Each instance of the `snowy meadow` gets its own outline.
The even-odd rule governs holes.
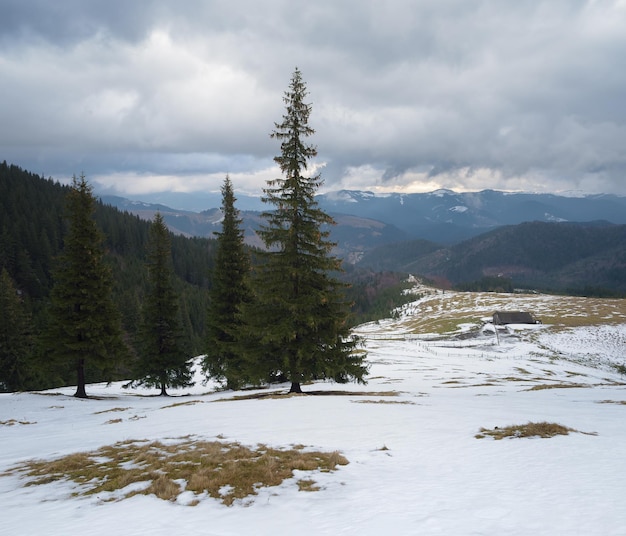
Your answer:
[[[172,392],[172,397],[158,397],[154,391],[123,388],[123,383],[88,385],[89,400],[73,398],[74,387],[36,393],[0,394],[0,534],[38,535],[181,534],[228,535],[336,534],[463,535],[626,534],[626,300],[604,300],[555,296],[444,292],[416,286],[415,300],[397,311],[394,318],[359,326],[355,331],[364,338],[370,367],[368,385],[317,383],[302,387],[311,394],[285,396],[288,385],[236,392],[219,390],[199,377],[195,387]],[[296,464],[275,486],[253,481],[250,494],[237,498],[227,480],[213,493],[193,483],[195,476],[180,472],[169,481],[170,494],[151,487],[166,470],[150,466],[147,457],[117,461],[116,471],[145,476],[107,487],[116,452],[147,447],[181,467],[200,466],[210,447],[222,452],[237,448],[234,459],[211,469],[217,473],[233,463],[245,463],[245,452],[272,454],[276,460],[288,453],[309,454],[319,462],[310,467]],[[489,320],[496,310],[529,311],[543,323],[495,327]],[[559,424],[563,432],[549,437],[524,437],[527,423]],[[43,479],[28,473],[34,467],[55,468],[55,478]],[[73,469],[60,469],[51,462],[74,459]],[[336,463],[318,461],[330,455]]]

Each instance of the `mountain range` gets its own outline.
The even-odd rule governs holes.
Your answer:
[[[341,213],[378,220],[394,226],[406,233],[408,238],[420,238],[443,244],[453,244],[502,226],[532,221],[553,222],[584,222],[604,220],[617,224],[626,224],[626,197],[611,195],[593,195],[573,197],[550,194],[522,193],[512,193],[490,190],[460,193],[449,190],[439,190],[429,193],[375,195],[370,192],[344,190],[319,196],[318,201],[325,211]]]
[[[451,286],[491,277],[510,279],[515,286],[562,290],[601,288],[622,293],[626,292],[626,198],[614,195],[598,195],[571,197],[550,194],[508,193],[491,190],[471,193],[458,193],[445,189],[425,194],[393,194],[377,195],[370,192],[344,190],[320,195],[316,198],[321,208],[333,216],[337,224],[331,228],[331,239],[337,243],[335,253],[349,263],[364,269],[408,272],[429,277],[443,285]],[[149,220],[159,211],[173,232],[185,235],[210,237],[221,230],[221,211],[217,207],[198,212],[173,209],[162,204],[144,203],[117,197],[103,196],[102,201]],[[240,210],[246,244],[263,247],[255,231],[264,221],[259,210]],[[246,197],[243,206],[253,206],[254,200]]]

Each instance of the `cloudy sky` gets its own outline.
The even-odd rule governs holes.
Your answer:
[[[322,172],[326,189],[350,188],[383,191],[430,191],[442,187],[468,192],[488,188],[517,191],[626,193],[626,0],[517,0],[513,2],[469,0],[193,0],[174,2],[168,0],[0,0],[0,159],[60,180],[83,172],[98,190],[124,195],[160,191],[216,191],[228,172],[239,191],[257,192],[279,173],[273,162],[280,146],[268,136],[284,111],[282,97],[296,65],[308,86],[318,157],[314,166]]]

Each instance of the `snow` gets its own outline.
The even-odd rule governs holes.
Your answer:
[[[234,394],[200,383],[169,398],[151,396],[155,391],[123,389],[123,383],[88,385],[89,400],[74,399],[72,386],[43,393],[0,394],[0,422],[19,422],[0,426],[0,475],[27,459],[49,459],[130,439],[175,442],[184,436],[287,448],[299,444],[325,451],[340,450],[350,463],[331,473],[302,473],[322,488],[316,492],[299,492],[294,478],[275,488],[264,488],[250,500],[227,507],[214,499],[183,492],[174,503],[142,495],[110,503],[96,496],[74,497],[75,484],[59,483],[25,487],[26,477],[15,474],[0,476],[0,534],[163,535],[179,534],[232,535],[335,534],[367,536],[387,533],[431,535],[611,535],[626,534],[626,429],[625,380],[613,366],[625,362],[626,322],[553,331],[550,326],[514,326],[495,337],[495,327],[488,324],[471,338],[457,337],[472,330],[467,324],[449,338],[411,334],[410,321],[427,303],[434,315],[433,295],[402,308],[400,317],[360,326],[357,331],[366,338],[371,378],[366,386],[319,383],[304,390],[347,390],[355,395],[304,396],[266,399],[230,400]],[[522,424],[531,421],[555,422],[583,432],[546,439],[475,439],[480,428]],[[559,388],[531,390],[533,386],[559,386]],[[396,390],[395,397],[381,395]]]
[[[455,192],[449,189],[439,189],[434,191],[433,191],[428,194],[429,195],[437,197],[443,197],[447,195],[453,195],[456,193]]]
[[[456,205],[458,206],[451,207],[449,210],[452,212],[464,213],[465,212],[468,210],[468,207],[461,205]]]
[[[544,217],[546,221],[557,222],[565,222],[569,221],[565,219],[546,212],[545,214],[544,212]]]

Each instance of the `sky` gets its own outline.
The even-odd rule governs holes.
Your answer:
[[[237,191],[256,194],[280,173],[273,159],[280,151],[279,143],[269,135],[284,113],[283,95],[297,66],[307,86],[317,157],[310,167],[324,179],[323,190],[351,189],[423,193],[441,188],[465,191],[493,189],[509,191],[607,193],[626,195],[626,0],[521,0],[514,2],[476,0],[319,0],[312,2],[280,0],[146,0],[131,2],[119,0],[0,0],[0,159],[62,182],[82,172],[99,192],[130,196],[163,191],[196,192],[217,191],[228,173]]]

